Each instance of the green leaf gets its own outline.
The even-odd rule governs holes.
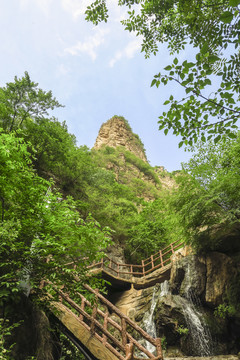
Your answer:
[[[229,133],[228,136],[232,139],[238,138],[236,137],[238,136],[234,133]]]
[[[214,55],[209,55],[208,59],[210,63],[213,63],[220,60],[220,58],[218,56]]]
[[[171,67],[173,66],[169,65],[165,67],[164,70],[169,71],[173,68]]]
[[[208,44],[209,43],[205,42],[200,50],[201,54],[205,54],[208,50]]]
[[[229,5],[234,7],[240,5],[240,0],[229,0]]]
[[[151,87],[155,85],[157,80],[155,79],[153,79],[151,83]]]
[[[173,62],[176,66],[178,63],[178,59],[176,57],[173,61]]]
[[[162,104],[165,105],[166,105],[170,103],[170,102],[171,101],[167,100]]]
[[[221,135],[219,135],[215,138],[214,137],[214,142],[216,145],[217,141],[218,143],[221,138]]]
[[[233,16],[234,16],[232,12],[230,11],[225,11],[220,17],[220,21],[221,21],[225,23],[231,23],[232,19],[233,21]]]

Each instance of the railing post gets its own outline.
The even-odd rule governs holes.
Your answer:
[[[117,275],[118,279],[120,275],[119,272],[119,263],[117,263]]]
[[[126,356],[125,360],[132,360],[133,358],[133,344],[132,342],[128,344],[126,344]]]
[[[160,249],[159,253],[160,255],[161,264],[162,268],[164,266],[163,261],[162,252]]]
[[[171,242],[171,246],[170,244],[171,248],[171,250],[174,255],[174,253],[173,244]]]
[[[107,330],[108,322],[108,314],[109,316],[108,309],[107,311],[104,315],[104,321],[103,326],[105,330]],[[106,335],[104,333],[103,335],[103,344],[106,345],[107,339]]]
[[[133,265],[130,266],[130,272],[132,276],[133,273]]]
[[[81,305],[81,310],[83,310],[84,312],[85,304],[85,300],[82,296]],[[82,322],[83,320],[83,315],[81,314],[80,313],[79,317]]]
[[[144,260],[142,260],[142,271],[144,277],[145,275],[145,269]]]
[[[101,259],[101,267],[103,270],[104,263],[104,259],[102,257]]]
[[[97,308],[98,294],[99,290],[97,289],[95,289],[95,293],[96,303],[93,308],[93,310],[91,318],[90,333],[93,335],[95,332],[95,321],[97,313]]]
[[[153,255],[151,255],[151,256],[152,270],[154,268],[154,264]]]
[[[161,340],[160,338],[156,338],[156,348],[157,356],[159,359],[163,359],[162,350],[161,344]]]
[[[95,305],[93,309],[92,315],[91,318],[90,333],[93,335],[95,332],[95,322],[97,311],[97,306]]]
[[[121,329],[122,340],[122,344],[125,348],[127,344],[127,333],[126,324],[126,320],[123,318],[121,318],[121,323],[122,331]]]

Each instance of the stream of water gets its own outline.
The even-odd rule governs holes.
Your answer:
[[[181,298],[182,309],[187,326],[189,330],[189,333],[192,339],[193,347],[194,352],[199,356],[208,356],[212,355],[212,338],[209,330],[204,320],[203,313],[199,310],[201,307],[201,303],[199,299],[193,292],[191,289],[192,281],[191,275],[191,271],[189,263],[185,275],[185,281],[186,281],[184,297]]]
[[[199,311],[191,300],[182,298],[181,297],[182,309],[189,333],[192,339],[193,349],[197,356],[208,356],[212,355],[212,339],[208,328],[205,323],[203,319],[203,314]]]
[[[178,300],[182,308],[182,312],[184,316],[189,333],[192,339],[193,351],[199,356],[208,356],[212,355],[212,341],[210,333],[203,319],[203,314],[198,310],[194,304],[193,299],[189,290],[187,291],[186,298],[182,297],[178,297]],[[145,315],[143,321],[143,327],[146,332],[154,338],[156,338],[156,328],[154,320],[154,312],[159,298],[170,294],[168,280],[159,285],[154,286],[153,294],[149,311]],[[155,349],[153,345],[146,341],[145,346],[147,350],[153,353]]]
[[[154,311],[156,307],[157,302],[159,298],[168,294],[169,290],[169,286],[168,281],[165,281],[159,285],[155,285],[153,292],[151,303],[149,311],[145,314],[143,321],[143,328],[148,334],[154,338],[156,338],[156,327],[154,319]],[[152,353],[155,351],[155,347],[150,343],[146,341],[145,346],[148,351]]]

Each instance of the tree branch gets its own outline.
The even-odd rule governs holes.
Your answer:
[[[191,89],[192,92],[197,96],[205,100],[206,101],[211,103],[218,107],[220,107],[228,111],[234,112],[239,115],[240,115],[240,111],[239,111],[232,109],[229,108],[223,105],[221,105],[216,102],[215,101],[208,98],[203,95],[195,90],[182,84],[178,79],[171,77],[171,79],[178,83],[179,84],[186,89]],[[170,77],[166,76],[169,78],[170,80]],[[228,119],[224,120],[225,121]]]

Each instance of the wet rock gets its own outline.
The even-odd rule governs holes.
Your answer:
[[[173,262],[171,271],[170,284],[170,288],[173,294],[186,295],[190,294],[199,298],[203,298],[205,290],[206,282],[206,270],[205,259],[201,257],[197,257],[196,255],[190,255],[182,258],[178,261]]]

